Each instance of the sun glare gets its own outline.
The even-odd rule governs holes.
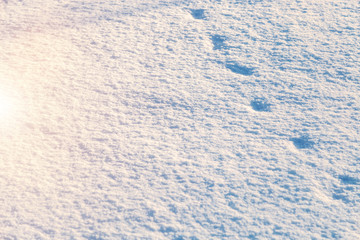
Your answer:
[[[9,97],[6,96],[2,94],[0,96],[0,116],[2,117],[7,115],[10,114],[12,108],[11,99],[10,101]]]
[[[0,122],[6,119],[10,119],[12,114],[15,107],[14,100],[7,94],[0,91]]]

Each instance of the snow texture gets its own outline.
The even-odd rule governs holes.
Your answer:
[[[0,3],[0,239],[231,239],[360,239],[360,6],[358,0],[150,0],[7,0]]]

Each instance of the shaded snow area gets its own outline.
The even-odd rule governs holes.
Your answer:
[[[157,0],[9,0],[0,2],[0,239],[86,239],[90,240],[135,239],[353,239],[360,239],[360,6],[359,0]]]

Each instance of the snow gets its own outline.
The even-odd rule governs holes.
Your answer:
[[[0,239],[360,239],[360,146],[359,142],[360,130],[360,6],[357,0],[303,0],[299,1],[241,0],[111,0],[107,1],[81,0],[48,1],[42,0],[9,0],[0,4]]]

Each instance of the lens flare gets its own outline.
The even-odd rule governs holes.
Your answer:
[[[7,116],[9,114],[10,114],[12,107],[11,101],[9,97],[5,95],[1,94],[0,97],[0,117]]]
[[[4,92],[1,89],[0,92],[0,122],[8,121],[8,120],[12,119],[16,106],[15,101],[11,95],[10,93]]]

